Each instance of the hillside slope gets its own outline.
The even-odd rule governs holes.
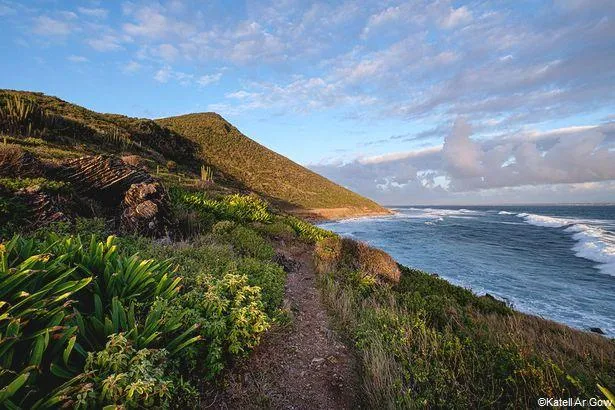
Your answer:
[[[338,185],[251,140],[216,113],[193,114],[157,120],[134,118],[116,114],[98,113],[60,99],[40,93],[8,90],[0,90],[0,130],[8,135],[28,135],[31,141],[20,141],[43,158],[73,157],[88,154],[136,154],[149,160],[151,166],[164,166],[169,159],[178,163],[180,172],[187,178],[199,178],[201,164],[212,167],[216,182],[223,186],[258,193],[282,208],[306,215],[337,217],[387,212],[378,204]]]
[[[284,202],[291,206],[314,210],[324,208],[332,209],[346,207],[354,209],[356,213],[369,213],[385,211],[374,202],[340,186],[248,138],[218,114],[212,113],[198,113],[156,120],[156,122],[188,138],[200,146],[202,156],[218,169],[245,184],[248,188]]]

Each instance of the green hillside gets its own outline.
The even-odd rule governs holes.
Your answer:
[[[199,145],[203,157],[218,169],[243,183],[250,189],[300,208],[325,208],[352,207],[369,211],[377,211],[382,209],[377,204],[324,178],[281,155],[270,150],[247,137],[218,114],[212,113],[199,113],[161,119],[156,122],[188,138]]]
[[[194,114],[157,120],[134,118],[121,115],[98,113],[51,96],[40,93],[5,90],[0,90],[0,129],[9,135],[29,135],[29,140],[14,141],[43,158],[52,159],[78,156],[86,154],[98,154],[139,155],[149,162],[152,167],[164,166],[170,159],[178,164],[178,170],[186,179],[199,178],[201,165],[211,167],[216,181],[225,187],[258,193],[284,209],[347,208],[346,214],[358,214],[384,211],[378,204],[338,185],[249,139],[220,116],[214,113]]]

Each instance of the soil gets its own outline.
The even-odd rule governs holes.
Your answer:
[[[278,252],[298,263],[296,269],[288,274],[284,304],[292,313],[292,322],[284,328],[279,328],[267,333],[259,346],[246,361],[238,365],[225,376],[225,388],[203,403],[203,408],[234,409],[270,408],[275,409],[344,409],[357,408],[360,402],[360,382],[358,376],[357,362],[351,351],[341,342],[329,322],[326,310],[321,301],[319,292],[316,286],[316,275],[313,263],[311,247],[303,243],[279,248]]]

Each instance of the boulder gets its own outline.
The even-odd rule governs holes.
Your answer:
[[[171,226],[170,221],[170,213],[167,194],[163,187],[157,182],[132,184],[125,195],[121,205],[121,229],[128,232],[137,233],[148,236],[159,237],[167,235]]]

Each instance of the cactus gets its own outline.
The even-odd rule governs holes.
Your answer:
[[[211,167],[202,165],[201,168],[201,180],[207,182],[213,182],[213,171]]]

